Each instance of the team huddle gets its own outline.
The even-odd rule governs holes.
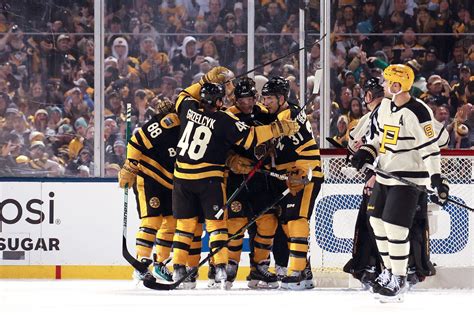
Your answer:
[[[323,179],[319,149],[304,111],[299,105],[288,102],[289,82],[280,77],[269,78],[261,90],[262,104],[254,83],[250,78],[232,79],[230,71],[223,67],[214,67],[198,82],[182,90],[175,103],[161,102],[154,117],[134,133],[127,146],[127,159],[119,175],[120,187],[134,187],[141,223],[136,238],[136,258],[147,266],[153,264],[152,275],[159,281],[178,281],[185,278],[180,287],[191,289],[196,287],[197,273],[189,273],[190,269],[198,267],[204,226],[209,236],[209,249],[215,252],[209,264],[209,286],[230,289],[237,275],[243,244],[243,228],[247,226],[250,239],[250,273],[247,278],[249,288],[301,290],[314,288],[308,252],[310,231],[309,222]],[[351,133],[350,149],[353,154],[352,163],[358,169],[377,160],[378,167],[421,185],[433,185],[439,194],[438,203],[445,201],[449,189],[440,174],[439,144],[442,131],[434,125],[432,113],[427,106],[408,94],[414,78],[401,64],[385,69],[386,90],[394,95],[392,100],[384,98],[383,87],[373,78],[366,84],[366,102],[371,110]],[[371,255],[353,252],[353,258],[344,269],[372,288],[376,295],[388,300],[400,299],[405,290],[410,252],[409,235],[423,234],[427,228],[426,216],[417,221],[417,212],[427,204],[426,197],[416,189],[380,175],[369,174],[364,196],[356,228],[366,237],[353,240]],[[412,263],[418,275],[432,275],[434,267]],[[260,215],[263,210],[274,202],[285,191],[289,192],[276,206]],[[429,264],[429,251],[414,256],[416,263],[421,260]],[[232,93],[233,106],[223,109],[223,99]],[[275,274],[269,268],[271,250],[277,265]],[[135,271],[135,278],[142,279],[149,273]],[[165,266],[172,259],[173,273]],[[157,254],[151,255],[155,246]]]

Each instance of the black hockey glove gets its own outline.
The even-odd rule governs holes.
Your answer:
[[[432,195],[430,196],[430,200],[435,203],[440,205],[444,205],[447,201],[447,199],[449,195],[449,188],[447,179],[443,178],[440,174],[435,174],[431,176],[431,186],[436,189],[436,195]]]
[[[354,154],[351,160],[351,164],[358,170],[359,170],[363,167],[365,163],[372,164],[374,161],[377,155],[376,149],[371,145],[365,144],[360,147],[358,151]]]

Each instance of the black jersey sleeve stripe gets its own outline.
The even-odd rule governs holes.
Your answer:
[[[399,137],[396,139],[401,140],[416,140],[416,138],[414,137],[409,136],[407,137]]]
[[[143,153],[144,149],[143,151],[143,147],[136,143],[130,140],[129,144],[133,147],[139,151]]]
[[[137,132],[135,135],[135,137],[138,143],[138,145],[144,148],[146,148],[146,147],[142,139],[141,135]]]
[[[406,106],[407,109],[410,109],[417,118],[420,124],[422,124],[431,120],[431,116],[428,110],[423,104],[416,100],[416,99],[412,98],[410,102]]]
[[[426,155],[422,157],[423,160],[431,156],[436,156],[440,155],[440,151],[436,152],[434,152],[430,154]]]
[[[394,172],[390,172],[393,174],[400,177],[415,178],[429,178],[429,173],[425,171],[419,171],[421,172],[413,171],[396,171]],[[380,173],[377,173],[378,176],[388,179],[392,178],[390,177]]]
[[[424,144],[418,146],[410,149],[406,149],[394,150],[386,145],[385,148],[387,150],[393,153],[400,153],[407,152],[415,150],[419,150],[432,144],[438,141],[436,140],[438,139],[434,138],[433,139],[429,141],[424,143]]]

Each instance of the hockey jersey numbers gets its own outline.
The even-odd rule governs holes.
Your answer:
[[[151,138],[155,138],[159,136],[162,132],[162,130],[160,127],[160,126],[159,122],[155,122],[151,124],[147,127],[147,130]]]
[[[179,153],[180,156],[184,156],[187,152],[189,157],[193,160],[197,160],[202,159],[206,151],[212,136],[212,132],[210,128],[206,126],[202,125],[196,128],[192,140],[190,144],[191,134],[194,129],[194,122],[190,121],[189,120],[179,141],[177,147],[181,149]]]

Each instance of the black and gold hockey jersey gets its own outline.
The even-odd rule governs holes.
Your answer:
[[[176,179],[195,180],[206,178],[223,178],[226,156],[228,151],[233,145],[237,145],[247,149],[269,140],[273,137],[270,126],[263,126],[255,127],[249,126],[244,122],[239,120],[236,116],[229,112],[218,111],[214,112],[205,112],[200,106],[200,102],[188,93],[182,92],[178,98],[176,106],[179,117],[181,121],[180,137],[177,147],[177,160],[174,175]]]
[[[300,109],[297,105],[289,104],[289,108],[286,109],[278,114],[277,118],[280,120],[285,119],[295,119],[300,126],[299,132],[292,136],[284,137],[280,138],[276,146],[275,167],[277,171],[285,171],[289,170],[293,167],[298,167],[304,169],[309,169],[313,170],[313,178],[322,180],[323,176],[321,165],[320,151],[314,139],[310,122],[308,120],[304,110],[300,111]]]
[[[172,189],[173,185],[173,173],[176,156],[176,146],[178,142],[179,132],[179,120],[177,114],[172,113],[165,115],[154,115],[146,124],[139,128],[129,141],[127,148],[127,158],[139,161],[139,171],[138,175],[146,178],[150,178],[158,182],[166,188]]]
[[[379,155],[378,166],[384,170],[411,181],[419,185],[430,185],[430,176],[434,174],[440,174],[440,151],[438,142],[442,133],[436,131],[432,112],[427,105],[420,100],[412,97],[405,105],[398,107],[390,99],[384,99],[379,107],[376,125],[378,130],[378,134],[373,140],[368,143],[374,146]],[[393,179],[377,174],[376,180],[380,183],[386,185],[402,185],[401,183]]]

